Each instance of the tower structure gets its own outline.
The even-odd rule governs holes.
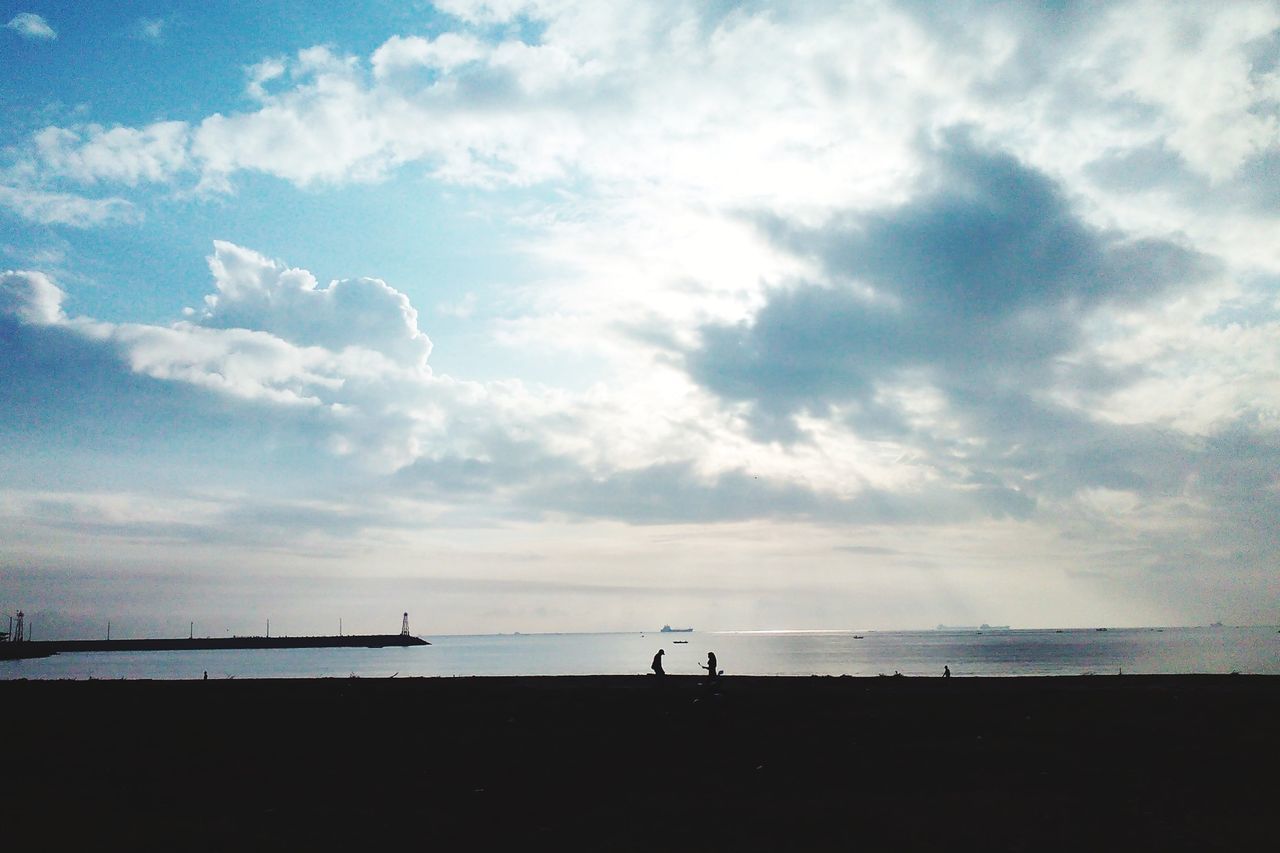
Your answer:
[[[406,611],[403,615],[401,633],[400,631],[400,636],[405,637],[410,636],[408,614]]]

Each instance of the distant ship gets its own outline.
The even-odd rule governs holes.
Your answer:
[[[669,625],[664,625],[659,632],[664,633],[686,633],[693,632],[694,629],[690,627],[686,628],[673,628]]]

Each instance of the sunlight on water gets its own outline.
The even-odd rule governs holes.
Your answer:
[[[665,649],[665,670],[672,675],[700,675],[707,651],[714,651],[725,675],[878,675],[937,676],[946,664],[955,676],[991,676],[1221,673],[1280,674],[1280,637],[1275,628],[1169,628],[1155,629],[985,631],[851,632],[776,632],[661,634],[561,634],[423,637],[434,645],[416,648],[251,650],[62,654],[46,659],[0,662],[0,678],[80,679],[95,678],[167,679],[212,678],[248,678],[644,674],[656,649]]]

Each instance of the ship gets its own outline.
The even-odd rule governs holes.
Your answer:
[[[429,642],[409,633],[407,612],[405,613],[400,634],[316,636],[253,636],[126,639],[72,640],[29,640],[0,643],[0,659],[21,659],[46,657],[63,652],[170,651],[249,649],[341,648],[376,648],[426,646]]]
[[[664,624],[659,633],[689,633],[694,631],[693,627],[683,628],[672,628],[669,624]]]

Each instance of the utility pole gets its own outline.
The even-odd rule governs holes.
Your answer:
[[[270,635],[270,624],[269,617],[266,621],[266,636],[269,637]]]
[[[340,616],[340,629],[339,636],[343,635],[342,619]]]
[[[110,621],[108,621],[107,628],[107,635],[106,639],[110,642],[111,632],[111,625]]]
[[[191,620],[189,630],[189,639],[193,639],[194,629],[194,624]]]

